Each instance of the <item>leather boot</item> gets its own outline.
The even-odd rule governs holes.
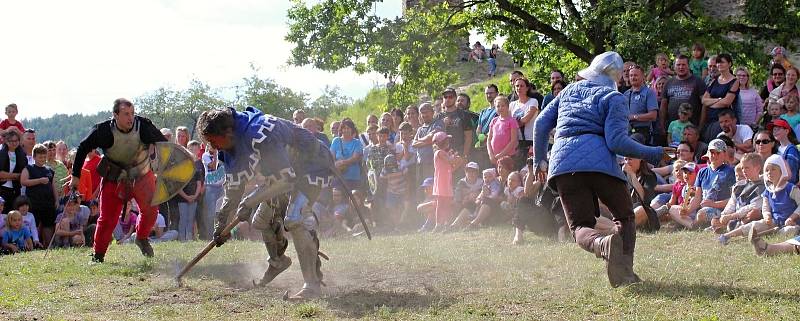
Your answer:
[[[318,255],[319,245],[315,241],[311,232],[300,226],[290,230],[300,265],[302,274],[305,282],[302,290],[289,299],[306,299],[319,297],[321,294],[320,268],[321,263]]]
[[[265,286],[273,280],[278,275],[290,267],[292,263],[291,259],[286,255],[274,258],[271,257],[268,261],[269,263],[268,269],[265,271],[261,280],[257,285],[261,287]]]
[[[607,236],[595,238],[592,248],[595,255],[599,258],[603,258],[606,262],[607,276],[612,287],[617,287],[627,283],[630,277],[630,273],[623,254],[623,247],[621,235],[613,234]]]
[[[136,238],[135,243],[139,248],[141,252],[145,257],[150,257],[151,259],[154,255],[154,252],[152,247],[150,244],[149,239],[137,239]]]

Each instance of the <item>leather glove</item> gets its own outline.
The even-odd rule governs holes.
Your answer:
[[[230,237],[230,233],[223,235],[222,234],[223,231],[225,226],[219,222],[217,222],[215,226],[215,230],[213,235],[214,239],[213,239],[216,245],[214,246],[218,247],[222,246]]]

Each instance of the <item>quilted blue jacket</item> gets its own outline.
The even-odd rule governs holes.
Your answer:
[[[546,157],[549,133],[555,127],[555,141],[550,154],[548,179],[561,175],[578,172],[600,172],[626,181],[615,155],[644,159],[652,164],[658,164],[664,151],[661,147],[651,147],[640,144],[628,137],[628,109],[622,95],[612,88],[587,80],[583,80],[567,86],[542,112],[535,121],[534,130],[534,147],[536,164]]]

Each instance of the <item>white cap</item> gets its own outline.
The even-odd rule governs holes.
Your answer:
[[[478,164],[475,162],[470,162],[466,164],[467,169],[468,168],[470,168],[478,170],[480,169]]]
[[[616,89],[616,85],[624,64],[621,56],[617,53],[613,51],[608,51],[596,56],[595,56],[590,65],[590,66],[578,72],[580,77],[590,81],[596,83]]]

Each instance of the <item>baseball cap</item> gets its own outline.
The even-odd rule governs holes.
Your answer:
[[[435,133],[433,137],[433,142],[435,143],[443,141],[443,140],[452,137],[441,131],[436,133]]]
[[[478,164],[475,162],[470,162],[466,164],[466,168],[470,168],[473,169],[478,170],[480,169]]]
[[[435,180],[431,177],[429,177],[425,179],[422,184],[421,187],[428,187],[433,185],[434,181]]]
[[[708,145],[707,153],[703,156],[704,159],[710,157],[712,151],[725,152],[727,149],[727,145],[723,140],[719,139],[713,139]]]
[[[776,119],[771,122],[772,123],[767,124],[767,129],[768,131],[772,131],[775,126],[791,130],[792,129],[788,122],[786,120],[782,119]]]
[[[694,172],[696,168],[696,164],[692,162],[688,162],[690,163],[687,163],[680,169],[685,170],[690,172]]]

